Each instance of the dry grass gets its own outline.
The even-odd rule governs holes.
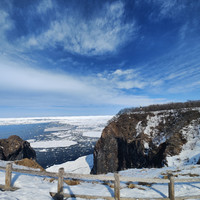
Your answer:
[[[179,176],[184,176],[195,177],[199,177],[200,175],[198,174],[187,173],[187,174],[178,173],[176,172],[181,172],[181,170],[176,170],[178,171],[172,171],[160,174],[162,175],[164,179],[169,179],[170,176],[178,177]]]
[[[127,183],[126,183],[128,188],[131,189],[132,189],[136,188],[141,190],[145,190],[145,188],[139,186],[139,184],[137,185],[138,184],[134,184],[130,182],[129,182]]]
[[[68,179],[63,181],[68,185],[72,186],[75,185],[79,185],[80,183],[80,181],[78,180]]]
[[[55,181],[57,179],[53,178],[44,178],[43,180],[47,181],[51,183]]]
[[[195,177],[199,177],[199,174],[193,174],[190,173],[186,174],[179,174],[182,176],[186,176]]]
[[[64,179],[64,183],[66,183],[66,184],[71,186],[75,185],[79,185],[81,182],[82,181],[69,179]],[[52,178],[44,178],[43,180],[47,181],[51,183],[55,181],[56,180],[58,179]]]
[[[103,185],[106,185],[110,187],[110,188],[114,188],[114,184],[110,182],[106,181],[105,182],[104,180]]]
[[[130,183],[126,186],[131,189],[136,188],[137,188],[136,184]]]
[[[24,159],[13,162],[17,165],[20,165],[36,169],[40,169],[40,171],[44,171],[46,170],[42,167],[35,161],[31,159],[26,158]]]
[[[138,182],[138,185],[143,185],[144,186],[151,187],[153,183],[140,182]]]

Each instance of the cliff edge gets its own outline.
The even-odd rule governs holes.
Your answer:
[[[199,100],[194,106],[186,106],[186,104],[174,104],[171,106],[166,107],[162,105],[158,106],[156,110],[154,106],[142,108],[134,109],[127,109],[120,113],[110,121],[103,131],[101,137],[96,144],[94,150],[94,165],[91,174],[99,174],[118,171],[130,168],[147,168],[168,166],[191,163],[197,163],[200,157],[200,104]],[[188,153],[192,151],[194,153]]]

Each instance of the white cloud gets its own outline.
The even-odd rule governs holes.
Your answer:
[[[161,99],[152,99],[144,96],[140,96],[122,93],[120,90],[116,89],[114,85],[106,84],[101,82],[100,78],[90,77],[75,77],[68,74],[62,74],[39,69],[35,68],[27,67],[21,64],[16,64],[9,61],[3,61],[0,65],[0,82],[1,98],[0,103],[5,105],[8,104],[23,104],[36,105],[41,104],[45,106],[50,105],[75,106],[86,105],[101,105],[103,104],[128,106],[145,105],[152,103],[164,101]],[[6,97],[8,94],[9,100],[4,96],[6,90]]]
[[[52,0],[41,0],[38,5],[37,8],[37,12],[40,14],[44,13],[50,9],[54,8],[53,7],[53,5]]]
[[[105,83],[103,84],[109,85],[113,85],[111,86],[117,89],[133,89],[131,88],[143,89],[146,85],[147,84],[136,70],[130,69],[121,70],[123,69],[118,69],[113,72],[109,73],[105,72],[106,73],[100,74],[98,75],[100,79]]]
[[[83,19],[79,13],[68,10],[64,14],[64,12],[56,14],[57,18],[56,20],[51,21],[49,28],[45,31],[38,35],[31,35],[23,37],[19,42],[24,44],[28,48],[33,48],[33,47],[42,49],[50,46],[53,47],[59,44],[63,46],[65,50],[70,52],[79,54],[84,55],[96,55],[115,52],[122,45],[128,41],[133,39],[137,29],[135,22],[127,23],[124,22],[124,4],[118,0],[118,2],[108,3],[104,5],[104,7],[93,16],[89,19]],[[45,11],[47,9],[44,7]]]
[[[178,1],[176,0],[167,0],[163,1],[156,1],[159,2],[161,7],[160,14],[163,17],[174,17],[174,15],[184,8],[183,4],[178,3]],[[175,13],[175,9],[176,7],[176,11]]]
[[[0,10],[0,37],[1,47],[5,43],[6,37],[5,39],[6,33],[6,31],[10,30],[14,26],[11,19],[10,19],[9,15],[6,11],[2,10]]]
[[[147,84],[145,89],[149,92],[154,93],[158,95],[171,95],[171,93],[177,94],[177,96],[182,93],[182,95],[187,95],[187,93],[192,93],[198,92],[199,88],[198,84],[200,79],[200,66],[199,64],[200,60],[199,56],[200,52],[200,46],[198,42],[195,42],[195,44],[188,45],[184,44],[181,46],[179,46],[175,49],[167,54],[164,55],[140,67],[140,73]]]
[[[191,9],[193,4],[198,4],[192,0],[189,4],[187,0],[186,1],[172,0],[146,0],[147,3],[151,6],[155,7],[155,9],[152,9],[152,11],[149,16],[149,19],[152,21],[157,22],[164,19],[172,19],[178,21],[183,21],[183,16],[185,15],[184,11],[188,12],[188,8]],[[140,1],[138,1],[138,4],[142,2]]]
[[[75,94],[80,93],[81,95],[84,91],[92,89],[88,86],[85,85],[79,80],[67,75],[58,74],[50,72],[44,70],[40,70],[27,67],[22,67],[14,64],[10,62],[5,63],[7,64],[4,63],[0,65],[0,84],[4,89],[11,90],[17,90],[33,92],[51,92],[56,94],[57,93],[66,93]]]
[[[169,88],[167,92],[176,94],[179,93],[184,93],[189,92],[195,89],[200,89],[200,81],[193,81],[195,82],[191,82],[184,85],[176,85],[173,87]]]
[[[168,17],[175,18],[183,9],[187,8],[186,3],[187,5],[186,0],[184,3],[184,1],[180,3],[180,1],[178,0],[164,0],[166,1],[158,0],[160,1],[156,1],[156,3],[159,3],[161,7],[160,14],[163,17]]]
[[[120,89],[129,89],[136,88],[140,89],[145,88],[143,87],[147,84],[137,81],[122,81],[117,83],[117,87]]]
[[[134,70],[133,69],[121,70],[123,69],[118,69],[111,74],[121,76],[125,75],[129,77],[131,74],[131,78],[134,73]]]

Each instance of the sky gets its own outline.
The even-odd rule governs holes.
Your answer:
[[[0,0],[0,117],[30,117],[53,116],[102,115],[114,115],[122,108],[141,106],[171,102],[181,102],[189,100],[200,100],[200,0],[126,0],[122,1],[100,0]]]

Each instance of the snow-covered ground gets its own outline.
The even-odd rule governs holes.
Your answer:
[[[25,200],[29,199],[36,200],[40,199],[45,200],[52,200],[48,192],[56,192],[57,188],[57,181],[50,182],[50,177],[45,177],[47,178],[37,176],[29,175],[25,174],[13,173],[12,178],[12,185],[21,189],[19,189],[13,192],[7,191],[0,191],[0,199],[5,200]],[[157,169],[153,168],[149,169],[131,169],[119,172],[120,175],[125,176],[131,177],[150,178],[162,178],[170,174],[175,174],[173,175],[180,179],[183,178],[200,178],[200,165],[185,165],[187,166],[172,167],[168,167]],[[153,184],[148,186],[141,183],[132,189],[127,187],[127,183],[121,182],[120,184],[121,190],[120,189],[121,197],[150,198],[162,198],[168,196],[168,184]],[[72,186],[68,185],[64,182],[64,192],[74,194],[108,196],[113,196],[114,192],[112,187],[111,189],[108,185],[103,184],[99,184],[95,182],[81,182],[80,184]],[[60,167],[64,167],[66,172],[76,173],[80,173],[89,174],[91,168],[93,164],[93,160],[92,155],[88,155],[80,158],[74,161],[69,162],[59,165],[54,166],[47,169],[46,171],[57,172]],[[200,182],[196,182],[192,183],[175,183],[175,196],[181,196],[200,195]],[[0,169],[0,184],[4,184],[5,180],[5,172]],[[6,162],[0,161],[0,166],[5,166]],[[114,176],[111,173],[107,176]]]
[[[58,172],[58,169],[62,167],[63,169],[64,167],[65,172],[81,174],[90,174],[90,172],[93,166],[93,156],[91,153],[90,155],[81,157],[74,161],[69,161],[65,163],[59,165],[55,165],[50,167],[46,169],[46,171],[51,172]]]

